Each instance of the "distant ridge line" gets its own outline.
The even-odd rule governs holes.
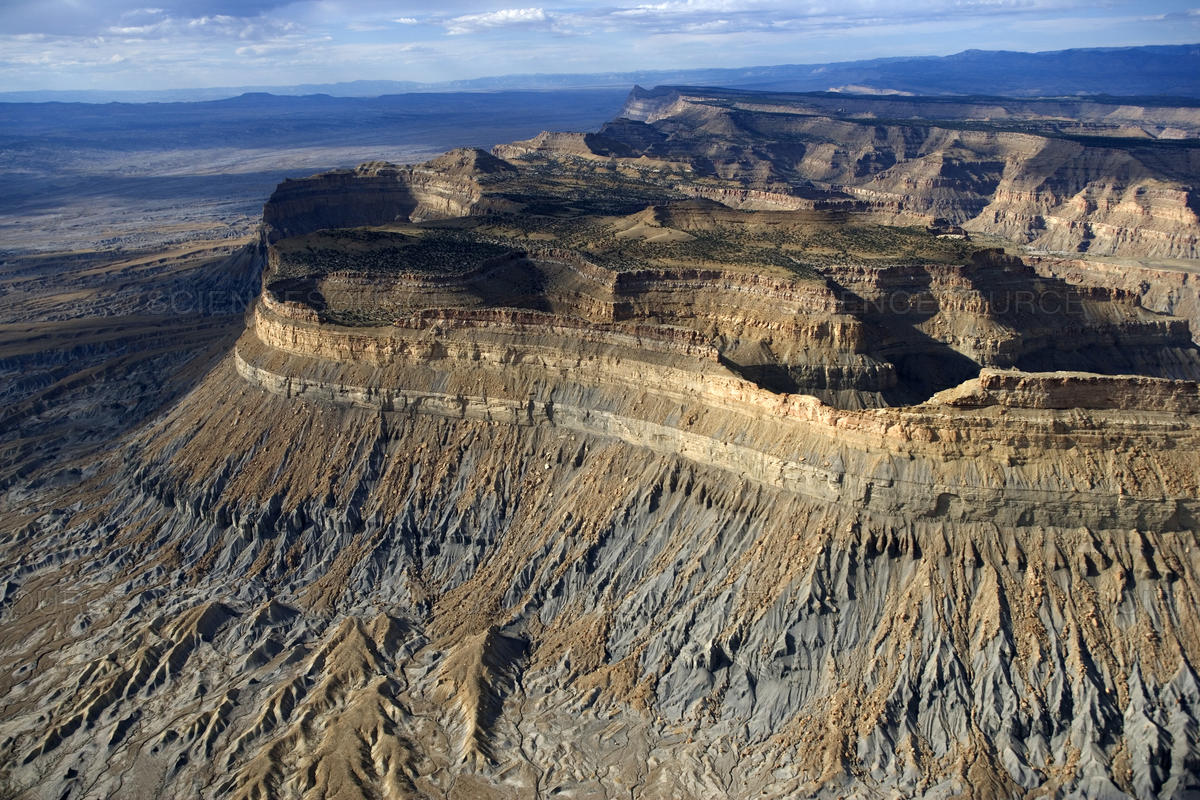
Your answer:
[[[545,91],[628,88],[636,84],[702,86],[785,92],[856,90],[884,97],[891,93],[927,96],[956,95],[1020,97],[1135,97],[1141,105],[1151,98],[1200,100],[1200,43],[1196,44],[1087,48],[1040,52],[966,50],[949,56],[894,57],[830,63],[568,74],[519,74],[432,83],[384,80],[357,80],[338,83],[147,90],[41,90],[0,92],[0,102],[74,102],[95,103],[198,102],[258,93],[287,96],[324,94],[340,97],[373,97],[391,94],[438,92]]]

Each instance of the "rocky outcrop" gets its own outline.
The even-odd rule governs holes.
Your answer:
[[[577,177],[622,156],[580,157],[556,173],[552,140],[508,163],[460,150],[421,168],[370,167],[282,186],[270,205],[264,289],[231,351],[207,319],[156,331],[153,348],[175,333],[203,355],[130,372],[170,400],[110,444],[11,484],[0,508],[0,793],[23,797],[375,798],[670,797],[1183,798],[1200,786],[1200,629],[1194,611],[1200,591],[1200,362],[1186,321],[1147,310],[1150,291],[1064,280],[997,252],[947,245],[921,229],[900,238],[866,225],[851,234],[905,247],[893,259],[849,257],[848,209],[740,211],[666,193],[648,177],[619,183],[641,206],[618,214]],[[51,393],[24,403],[26,418],[70,416]],[[253,249],[223,268],[239,276],[265,255]],[[425,213],[476,215],[447,224],[413,225]],[[481,216],[498,201],[516,203],[522,215]],[[833,240],[846,256],[800,261]],[[326,224],[383,228],[313,232]],[[538,196],[532,174],[560,193]]]
[[[948,477],[933,479],[932,490],[949,489],[965,502],[953,517],[1011,525],[1019,520],[1088,525],[1152,525],[1160,503],[1125,500],[1122,511],[1098,511],[1087,503],[1059,504],[1049,497],[1079,490],[1068,468],[1047,476],[1042,459],[1036,466],[1006,455],[1034,445],[1060,458],[1083,440],[1096,447],[1132,436],[1151,446],[1183,446],[1176,418],[1141,411],[1194,413],[1197,385],[1126,377],[988,372],[914,410],[840,411],[807,396],[778,395],[709,364],[684,369],[647,354],[635,359],[615,341],[564,353],[556,361],[550,348],[521,348],[510,340],[505,349],[490,349],[476,337],[468,351],[443,341],[425,349],[396,350],[382,368],[372,351],[340,350],[344,371],[297,354],[304,341],[283,341],[289,356],[273,355],[275,328],[260,321],[258,331],[239,345],[236,364],[241,376],[277,394],[316,402],[339,403],[398,414],[417,414],[518,425],[549,425],[592,436],[612,437],[816,500],[869,509],[898,518],[929,513],[927,488],[913,494],[923,477],[942,472]],[[1033,409],[1060,408],[1074,395],[1091,394],[1087,407],[1135,413],[1078,417],[1067,427],[1047,416],[983,417],[953,410],[998,405]],[[571,374],[572,366],[581,375],[570,384],[544,386],[543,376]],[[444,391],[410,390],[415,375]],[[734,443],[718,433],[732,429],[743,431]],[[1190,512],[1200,513],[1200,503],[1179,499]],[[1160,507],[1168,518],[1180,506],[1172,502]],[[839,470],[829,470],[835,452]],[[376,368],[364,373],[364,361]]]
[[[1195,187],[1200,176],[1200,151],[1189,138],[1153,138],[1148,132],[1166,133],[1171,119],[1189,126],[1195,109],[1154,106],[1121,108],[1098,103],[1088,107],[1096,122],[1072,127],[1064,115],[1088,104],[1026,102],[1027,108],[911,99],[755,94],[709,90],[670,89],[632,95],[624,114],[595,134],[549,133],[494,149],[497,157],[467,149],[443,162],[407,168],[376,164],[283,184],[265,207],[270,240],[326,227],[340,227],[513,210],[521,205],[497,186],[513,176],[513,165],[531,158],[573,163],[579,169],[619,171],[743,209],[840,209],[912,226],[942,219],[970,231],[1005,237],[1044,250],[1161,258],[1200,258],[1200,230]],[[1126,127],[1141,114],[1148,126],[1134,138]]]
[[[878,331],[882,340],[868,350],[881,358],[906,361],[924,355],[940,359],[951,370],[954,353],[975,367],[1017,367],[1037,371],[1071,369],[1113,373],[1138,373],[1173,378],[1195,378],[1198,374],[1189,325],[1183,320],[1156,314],[1141,308],[1130,293],[1119,289],[1079,288],[1057,280],[1045,280],[1021,260],[992,251],[980,251],[970,264],[957,266],[832,267],[827,275],[849,306]]]
[[[341,270],[302,278],[269,279],[257,319],[264,339],[295,352],[346,361],[358,352],[381,365],[412,351],[428,348],[431,334],[472,330],[470,343],[445,341],[445,348],[486,348],[477,337],[508,331],[511,341],[490,357],[503,361],[508,348],[540,353],[567,367],[576,343],[621,342],[629,359],[637,360],[643,352],[674,352],[722,362],[757,381],[803,389],[840,405],[869,406],[884,403],[881,393],[896,385],[892,367],[866,354],[863,327],[822,281],[801,281],[715,269],[609,269],[562,248],[536,246],[473,264],[458,264],[446,271],[388,272],[387,277]],[[373,328],[358,331],[318,325],[338,310],[372,321]]]
[[[1038,371],[1069,369],[1193,379],[1200,377],[1200,357],[1185,321],[1147,312],[1124,290],[1082,289],[1037,274],[1026,264],[995,251],[978,251],[967,264],[833,265],[805,278],[698,267],[648,268],[599,266],[571,249],[536,244],[477,262],[452,260],[443,267],[405,267],[404,250],[388,249],[389,233],[371,234],[390,256],[386,274],[345,267],[304,277],[276,278],[284,270],[281,248],[322,253],[329,242],[282,243],[271,249],[265,308],[299,324],[288,336],[273,333],[273,341],[304,339],[315,343],[294,352],[338,360],[349,357],[345,346],[326,351],[316,341],[355,339],[379,364],[410,350],[435,326],[474,325],[479,330],[500,325],[489,309],[521,309],[506,318],[529,323],[512,335],[526,338],[522,347],[568,346],[582,337],[645,342],[688,341],[688,347],[709,352],[741,376],[774,391],[811,394],[841,407],[855,408],[916,402],[974,375],[981,366],[1016,367]],[[792,224],[810,214],[821,224],[838,224],[827,212],[738,212],[713,203],[690,201],[651,208],[630,220],[652,231],[704,231],[710,226],[765,226]],[[345,318],[388,330],[355,334],[313,325]],[[322,262],[307,255],[300,271],[319,269]],[[454,253],[471,251],[454,239]],[[345,246],[364,247],[356,238]]]
[[[378,410],[527,426],[549,425],[678,456],[820,502],[873,510],[892,519],[927,514],[928,496],[910,493],[925,480],[965,501],[957,518],[1006,525],[1023,524],[1142,525],[1170,517],[1189,500],[1130,502],[1105,511],[1051,498],[1080,490],[1066,468],[1045,472],[1045,462],[1011,454],[1033,444],[1063,459],[1084,440],[1101,450],[1132,436],[1154,451],[1179,434],[1178,421],[1150,413],[1163,409],[1192,415],[1196,383],[1126,376],[979,371],[980,365],[1091,364],[1113,373],[1128,364],[1145,374],[1200,378],[1200,361],[1185,321],[1146,312],[1121,290],[1083,290],[1040,278],[1025,263],[995,251],[980,251],[969,264],[831,268],[824,282],[701,269],[613,271],[562,249],[545,248],[447,272],[412,275],[422,290],[410,302],[460,296],[437,284],[461,287],[461,297],[442,309],[399,308],[392,323],[374,328],[331,325],[267,289],[236,355],[239,375],[279,395]],[[924,401],[938,383],[953,385],[955,375],[966,382],[915,408],[860,410],[864,394],[907,392]],[[490,280],[538,287],[525,308],[491,308],[481,302]],[[1042,411],[1068,407],[1121,412],[1074,417],[1068,426]],[[705,211],[687,206],[655,212],[660,220],[686,225],[686,215]],[[786,390],[766,367],[808,381],[803,392]],[[768,342],[772,363],[756,359],[753,343]],[[985,412],[994,406],[1030,412],[1000,418]],[[403,293],[409,277],[399,276],[388,291]],[[517,280],[514,268],[538,276]],[[859,403],[837,402],[859,392]],[[1152,468],[1176,475],[1176,465]]]
[[[1068,258],[1044,256],[1026,259],[1039,273],[1072,285],[1121,290],[1137,297],[1140,304],[1147,309],[1188,319],[1194,338],[1200,336],[1200,284],[1195,267],[1185,263],[1164,263],[1150,264],[1127,260],[1109,261],[1096,259]]]
[[[550,153],[558,155],[568,155],[586,159],[603,160],[604,156],[595,154],[588,143],[588,134],[580,133],[544,131],[533,138],[495,146],[492,151],[494,155],[502,159],[511,160],[525,155]]]
[[[840,198],[824,193],[814,198],[805,198],[794,194],[733,187],[721,187],[681,184],[677,187],[682,194],[714,201],[730,208],[758,211],[783,210],[791,211],[820,210],[835,212],[839,210],[849,210],[861,212],[871,210],[867,203],[856,202],[850,197]],[[842,213],[842,220],[848,216]]]
[[[322,229],[386,224],[398,221],[436,219],[466,215],[483,201],[482,182],[512,171],[511,167],[483,151],[468,149],[448,153],[422,165],[398,166],[381,162],[367,162],[353,170],[339,170],[297,180],[287,180],[278,187],[264,207],[264,230],[269,242]],[[484,204],[488,210],[500,210],[505,204],[492,198]]]
[[[1200,383],[1133,376],[1103,376],[1090,373],[1027,373],[984,369],[977,378],[935,395],[929,403],[966,407],[982,407],[996,405],[1017,408],[1050,409],[1136,409],[1173,414],[1200,414]]]
[[[997,108],[977,103],[935,103],[907,98],[839,98],[711,90],[669,89],[648,93],[635,91],[622,114],[626,117],[603,128],[591,153],[682,164],[697,175],[732,182],[742,189],[805,197],[815,190],[828,192],[831,200],[853,198],[859,206],[908,224],[943,218],[973,231],[998,235],[1048,250],[1165,258],[1200,258],[1200,229],[1194,188],[1200,173],[1200,151],[1187,140],[1176,141],[1130,138],[1123,122],[1142,116],[1162,120],[1148,128],[1164,133],[1169,119],[1192,119],[1194,109],[1096,107],[1090,110],[1099,120],[1112,113],[1112,129],[1062,126],[1064,107]],[[579,140],[570,151],[574,158],[587,141]],[[539,151],[553,152],[555,142],[546,140]]]

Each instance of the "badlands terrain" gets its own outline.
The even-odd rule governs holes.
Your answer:
[[[544,133],[486,149],[462,147],[408,166],[378,160],[279,183],[246,238],[188,238],[139,253],[15,254],[6,262],[5,417],[0,432],[0,796],[16,798],[1189,797],[1200,791],[1200,550],[1200,331],[1197,112],[1184,104],[784,94],[668,88],[633,90],[621,114],[592,133]]]

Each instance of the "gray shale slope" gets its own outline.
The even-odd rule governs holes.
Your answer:
[[[1059,370],[1074,352],[1067,342],[1136,341],[1164,376],[1022,371],[980,363],[988,353],[1017,353],[1047,329],[996,324],[986,338],[955,327],[953,313],[923,321],[922,331],[975,365],[975,375],[914,405],[840,408],[806,394],[768,391],[681,328],[684,282],[654,284],[672,323],[598,322],[577,312],[446,308],[375,327],[334,325],[309,306],[273,294],[270,274],[235,346],[206,358],[171,403],[106,451],[56,463],[8,487],[0,513],[0,787],[11,798],[434,798],[992,797],[1183,798],[1200,789],[1200,548],[1200,389],[1187,321],[1150,314],[1119,292],[1093,292],[1070,332],[1056,332]],[[373,185],[394,174],[417,188],[402,200],[409,216],[456,216],[481,203],[472,177],[505,175],[523,164],[460,153],[444,181],[421,169],[364,168],[355,175]],[[752,281],[716,274],[712,294],[763,292],[762,309],[809,293],[836,310],[837,280]],[[1002,275],[996,293],[1025,291],[1033,273],[997,257],[948,276]],[[746,338],[772,326],[718,296],[704,302],[715,330],[735,319]],[[844,318],[846,353],[884,363],[861,320]],[[569,283],[578,307],[601,308],[595,268]],[[273,265],[266,237],[223,268]],[[388,298],[408,297],[404,282],[452,281],[425,273],[389,277]],[[791,360],[832,358],[814,342],[785,349]],[[965,289],[953,295],[985,320],[991,307]],[[830,328],[793,323],[793,336],[828,337]],[[320,204],[299,198],[296,213],[316,219]],[[336,191],[353,193],[354,175],[335,174]],[[288,223],[277,207],[266,214],[282,237]]]
[[[1069,496],[1087,520],[1071,526],[995,524],[985,508],[955,510],[955,500],[918,488],[933,466],[918,457],[897,469],[927,513],[887,516],[864,511],[856,495],[825,502],[649,448],[555,426],[384,412],[275,395],[246,383],[228,361],[121,456],[99,463],[69,506],[33,517],[10,538],[6,586],[4,742],[12,785],[36,796],[224,797],[541,796],[711,797],[716,796],[999,796],[1180,797],[1197,776],[1196,563],[1194,504],[1162,499],[1172,516],[1146,527],[1116,523],[1122,505],[1161,492],[1158,475],[1130,497],[1076,489]],[[1096,447],[1094,464],[1116,479],[1129,465],[1118,451]]]

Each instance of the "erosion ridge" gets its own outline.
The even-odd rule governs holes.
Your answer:
[[[1018,454],[1035,445],[1061,457],[1084,441],[1101,452],[1130,436],[1143,439],[1148,451],[1184,446],[1177,419],[1159,410],[1194,414],[1200,360],[1186,321],[1145,312],[1122,290],[1078,289],[1041,277],[1017,259],[982,249],[961,264],[829,265],[801,277],[690,267],[648,269],[630,260],[606,267],[544,239],[499,256],[471,249],[463,227],[446,243],[458,261],[413,264],[407,248],[437,240],[443,229],[403,226],[316,234],[272,245],[264,292],[236,354],[238,374],[273,393],[403,414],[415,413],[520,425],[544,424],[673,454],[807,497],[898,517],[940,515],[1006,524],[1075,524],[1095,527],[1159,525],[1181,512],[1191,518],[1194,503],[1182,495],[1167,503],[1126,501],[1120,509],[1096,509],[1082,499],[1084,469]],[[701,232],[695,220],[736,219],[746,228],[761,214],[768,229],[810,225],[805,212],[729,212],[681,200],[609,222],[621,234],[653,220],[656,231]],[[1020,364],[1140,371],[1193,382],[1055,373],[979,372],[983,366],[1011,368]],[[921,406],[906,410],[840,411],[821,402],[857,409],[891,405],[889,397],[923,397],[964,380]],[[1067,421],[1035,413],[978,416],[967,408],[1084,409]],[[347,242],[335,272],[316,271],[335,240]],[[657,255],[694,243],[687,239],[657,239]],[[337,324],[339,307],[358,310],[359,325]],[[1177,475],[1180,466],[1166,462],[1138,470]],[[1087,495],[1119,492],[1088,477]],[[722,432],[740,430],[735,444]],[[1010,386],[997,376],[1019,375]]]
[[[282,185],[267,210],[268,231],[276,230],[278,213],[290,218],[288,234],[302,232],[308,204],[322,204],[332,215],[320,227],[454,216],[478,206],[483,213],[515,208],[522,173],[505,165],[548,161],[606,179],[616,174],[674,188],[677,193],[713,199],[748,208],[848,209],[892,223],[924,224],[943,219],[971,230],[1029,244],[1044,250],[1161,258],[1200,258],[1196,188],[1200,173],[1195,109],[1164,106],[1116,106],[1064,100],[1027,101],[827,95],[786,95],[731,90],[664,87],[651,91],[634,89],[621,116],[593,134],[546,132],[532,139],[494,147],[495,158],[479,150],[450,156],[454,163],[401,168],[378,165]],[[373,193],[340,193],[353,180],[377,187]],[[356,208],[369,195],[373,209]]]
[[[703,176],[697,165],[625,151],[609,135],[543,136],[537,144],[452,152],[419,166],[368,165],[282,184],[267,204],[261,241],[219,268],[241,276],[262,266],[262,288],[237,342],[111,452],[5,495],[0,583],[0,765],[4,788],[41,798],[81,795],[263,798],[490,797],[1180,797],[1200,785],[1199,684],[1200,356],[1189,320],[1145,308],[1157,295],[1116,280],[1087,280],[983,246],[946,223],[912,226],[846,192]],[[1192,312],[1172,294],[1155,308]]]
[[[805,188],[838,193],[880,213],[903,219],[943,217],[977,232],[995,234],[1050,250],[1138,256],[1197,258],[1200,254],[1196,192],[1200,153],[1195,144],[1195,109],[1097,106],[1087,111],[1087,101],[968,101],[816,95],[777,95],[716,89],[662,88],[633,92],[620,119],[604,127],[596,136],[624,154],[687,164],[697,175],[736,181],[752,189]],[[1169,119],[1179,119],[1184,128],[1170,129]]]
[[[480,215],[455,227],[393,223],[391,227],[317,232],[278,241],[270,247],[262,313],[255,317],[260,339],[300,354],[340,361],[364,359],[380,367],[416,350],[480,350],[472,332],[512,325],[513,347],[550,351],[570,343],[584,337],[635,340],[654,350],[677,342],[681,355],[700,353],[770,391],[813,394],[826,402],[853,408],[917,402],[988,367],[1136,373],[1186,379],[1200,377],[1200,358],[1185,320],[1145,311],[1125,289],[1080,288],[1040,274],[1019,260],[985,248],[936,253],[964,258],[958,263],[920,263],[918,247],[943,244],[931,234],[910,234],[905,243],[916,263],[829,260],[806,265],[790,251],[811,255],[803,246],[833,229],[846,233],[849,217],[837,222],[802,211],[738,211],[690,200],[670,201],[624,217],[574,216],[567,236],[554,216],[543,222]],[[891,242],[885,228],[859,228],[867,249]],[[502,352],[492,360],[517,359]]]

